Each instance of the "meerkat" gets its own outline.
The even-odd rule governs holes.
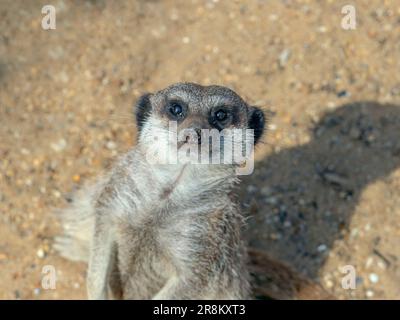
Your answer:
[[[203,86],[192,83],[177,83],[157,92],[143,95],[134,106],[138,131],[138,144],[119,159],[111,170],[77,193],[70,207],[61,211],[64,234],[55,239],[55,248],[67,259],[88,261],[87,290],[89,299],[242,299],[250,298],[249,272],[247,266],[247,250],[240,231],[244,226],[244,217],[232,196],[232,190],[238,180],[235,170],[238,164],[194,164],[188,163],[160,164],[149,161],[149,154],[157,158],[159,153],[168,152],[166,145],[171,130],[168,123],[174,120],[177,124],[177,132],[187,129],[199,130],[214,129],[221,131],[228,128],[252,130],[255,144],[259,141],[265,126],[264,113],[260,108],[248,105],[236,92],[222,86]],[[187,144],[200,146],[204,142],[199,137],[184,139],[180,146]]]

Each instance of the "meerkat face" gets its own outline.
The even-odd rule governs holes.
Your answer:
[[[225,87],[219,86],[203,86],[191,83],[177,83],[153,94],[146,94],[141,97],[135,107],[136,119],[139,132],[139,144],[144,145],[147,151],[158,161],[165,158],[171,159],[175,150],[182,150],[187,151],[190,147],[191,159],[200,160],[199,153],[202,157],[205,151],[210,153],[205,158],[209,157],[212,153],[217,154],[216,149],[221,150],[221,140],[227,142],[227,136],[231,140],[235,133],[239,138],[239,130],[250,129],[252,143],[256,144],[263,133],[265,124],[264,115],[261,109],[249,105],[233,91]],[[196,156],[193,150],[199,150]],[[237,140],[232,146],[238,144]]]

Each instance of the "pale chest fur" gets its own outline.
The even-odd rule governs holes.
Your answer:
[[[126,196],[130,199],[118,199],[128,204],[135,204],[128,213],[117,220],[118,249],[120,257],[125,257],[119,263],[120,272],[122,276],[126,294],[144,297],[151,296],[160,289],[167,279],[182,271],[188,259],[197,259],[207,247],[205,243],[210,234],[209,214],[228,200],[219,197],[215,201],[199,196],[210,191],[205,181],[194,177],[192,172],[188,171],[186,176],[182,175],[176,184],[175,178],[179,173],[158,172],[156,176],[148,176],[148,182],[136,192]],[[136,197],[132,203],[132,194]]]

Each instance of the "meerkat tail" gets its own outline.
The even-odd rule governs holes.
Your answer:
[[[269,299],[286,300],[332,300],[336,298],[325,290],[322,286],[308,278],[297,272],[285,264],[272,258],[267,253],[250,247],[248,250],[250,262],[250,269],[253,279],[253,289],[255,296],[264,297]]]
[[[63,232],[60,236],[55,237],[53,247],[62,256],[70,260],[88,262],[89,257],[90,245],[94,230],[94,215],[92,201],[95,188],[92,186],[81,190],[75,194],[71,204],[67,208],[56,211],[57,214],[62,226]]]

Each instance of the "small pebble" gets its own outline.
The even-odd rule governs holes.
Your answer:
[[[184,37],[183,36],[182,41],[184,44],[189,44],[190,42],[190,38],[188,37]]]
[[[334,284],[333,283],[331,280],[325,280],[325,286],[328,288],[332,288]]]
[[[354,238],[358,236],[359,235],[359,231],[358,228],[352,228],[350,234],[351,237]]]
[[[292,223],[289,221],[285,221],[283,225],[284,225],[285,228],[288,228],[292,226]]]
[[[113,141],[108,141],[106,144],[107,149],[112,150],[114,150],[116,147],[117,146],[115,142]]]
[[[66,148],[67,144],[66,140],[64,139],[60,139],[58,142],[54,143],[53,143],[50,145],[52,149],[56,152],[60,152]]]
[[[327,250],[327,246],[324,244],[322,244],[317,247],[318,252],[323,252]]]
[[[269,16],[269,20],[272,21],[276,21],[280,18],[275,14],[270,14]]]
[[[277,233],[271,233],[270,235],[270,239],[273,240],[279,240],[281,237],[281,235]]]
[[[373,273],[372,272],[369,276],[369,281],[370,279],[371,283],[377,283],[379,280],[379,276],[377,274]]]
[[[262,195],[267,196],[271,195],[272,193],[272,189],[269,187],[266,186],[262,188],[261,191]]]
[[[343,90],[342,90],[337,93],[337,97],[341,98],[350,96],[351,95],[347,92],[349,91]]]
[[[373,257],[368,257],[366,262],[365,267],[367,268],[371,267],[374,261]]]
[[[105,86],[109,84],[109,79],[106,77],[104,77],[101,81],[102,85]]]
[[[53,190],[52,194],[53,192],[53,194],[56,198],[60,198],[61,197],[61,193],[57,190]]]
[[[38,250],[36,254],[37,254],[38,258],[42,259],[44,258],[46,254],[44,250],[41,248],[39,249]]]
[[[289,58],[290,58],[291,52],[289,49],[284,49],[286,50],[283,50],[279,56],[279,63],[280,67],[285,67],[285,65],[286,65]]]
[[[378,261],[377,264],[380,269],[385,270],[386,268],[386,264],[384,262],[380,261]]]
[[[366,295],[368,298],[372,298],[374,296],[374,292],[372,290],[368,290],[366,291]]]
[[[275,124],[269,124],[268,128],[272,131],[275,131],[277,129],[277,125]]]
[[[30,153],[30,151],[28,149],[24,148],[21,149],[21,154],[25,155],[29,155]]]
[[[265,199],[265,201],[267,204],[271,204],[273,205],[277,203],[278,201],[276,197],[269,197]]]

